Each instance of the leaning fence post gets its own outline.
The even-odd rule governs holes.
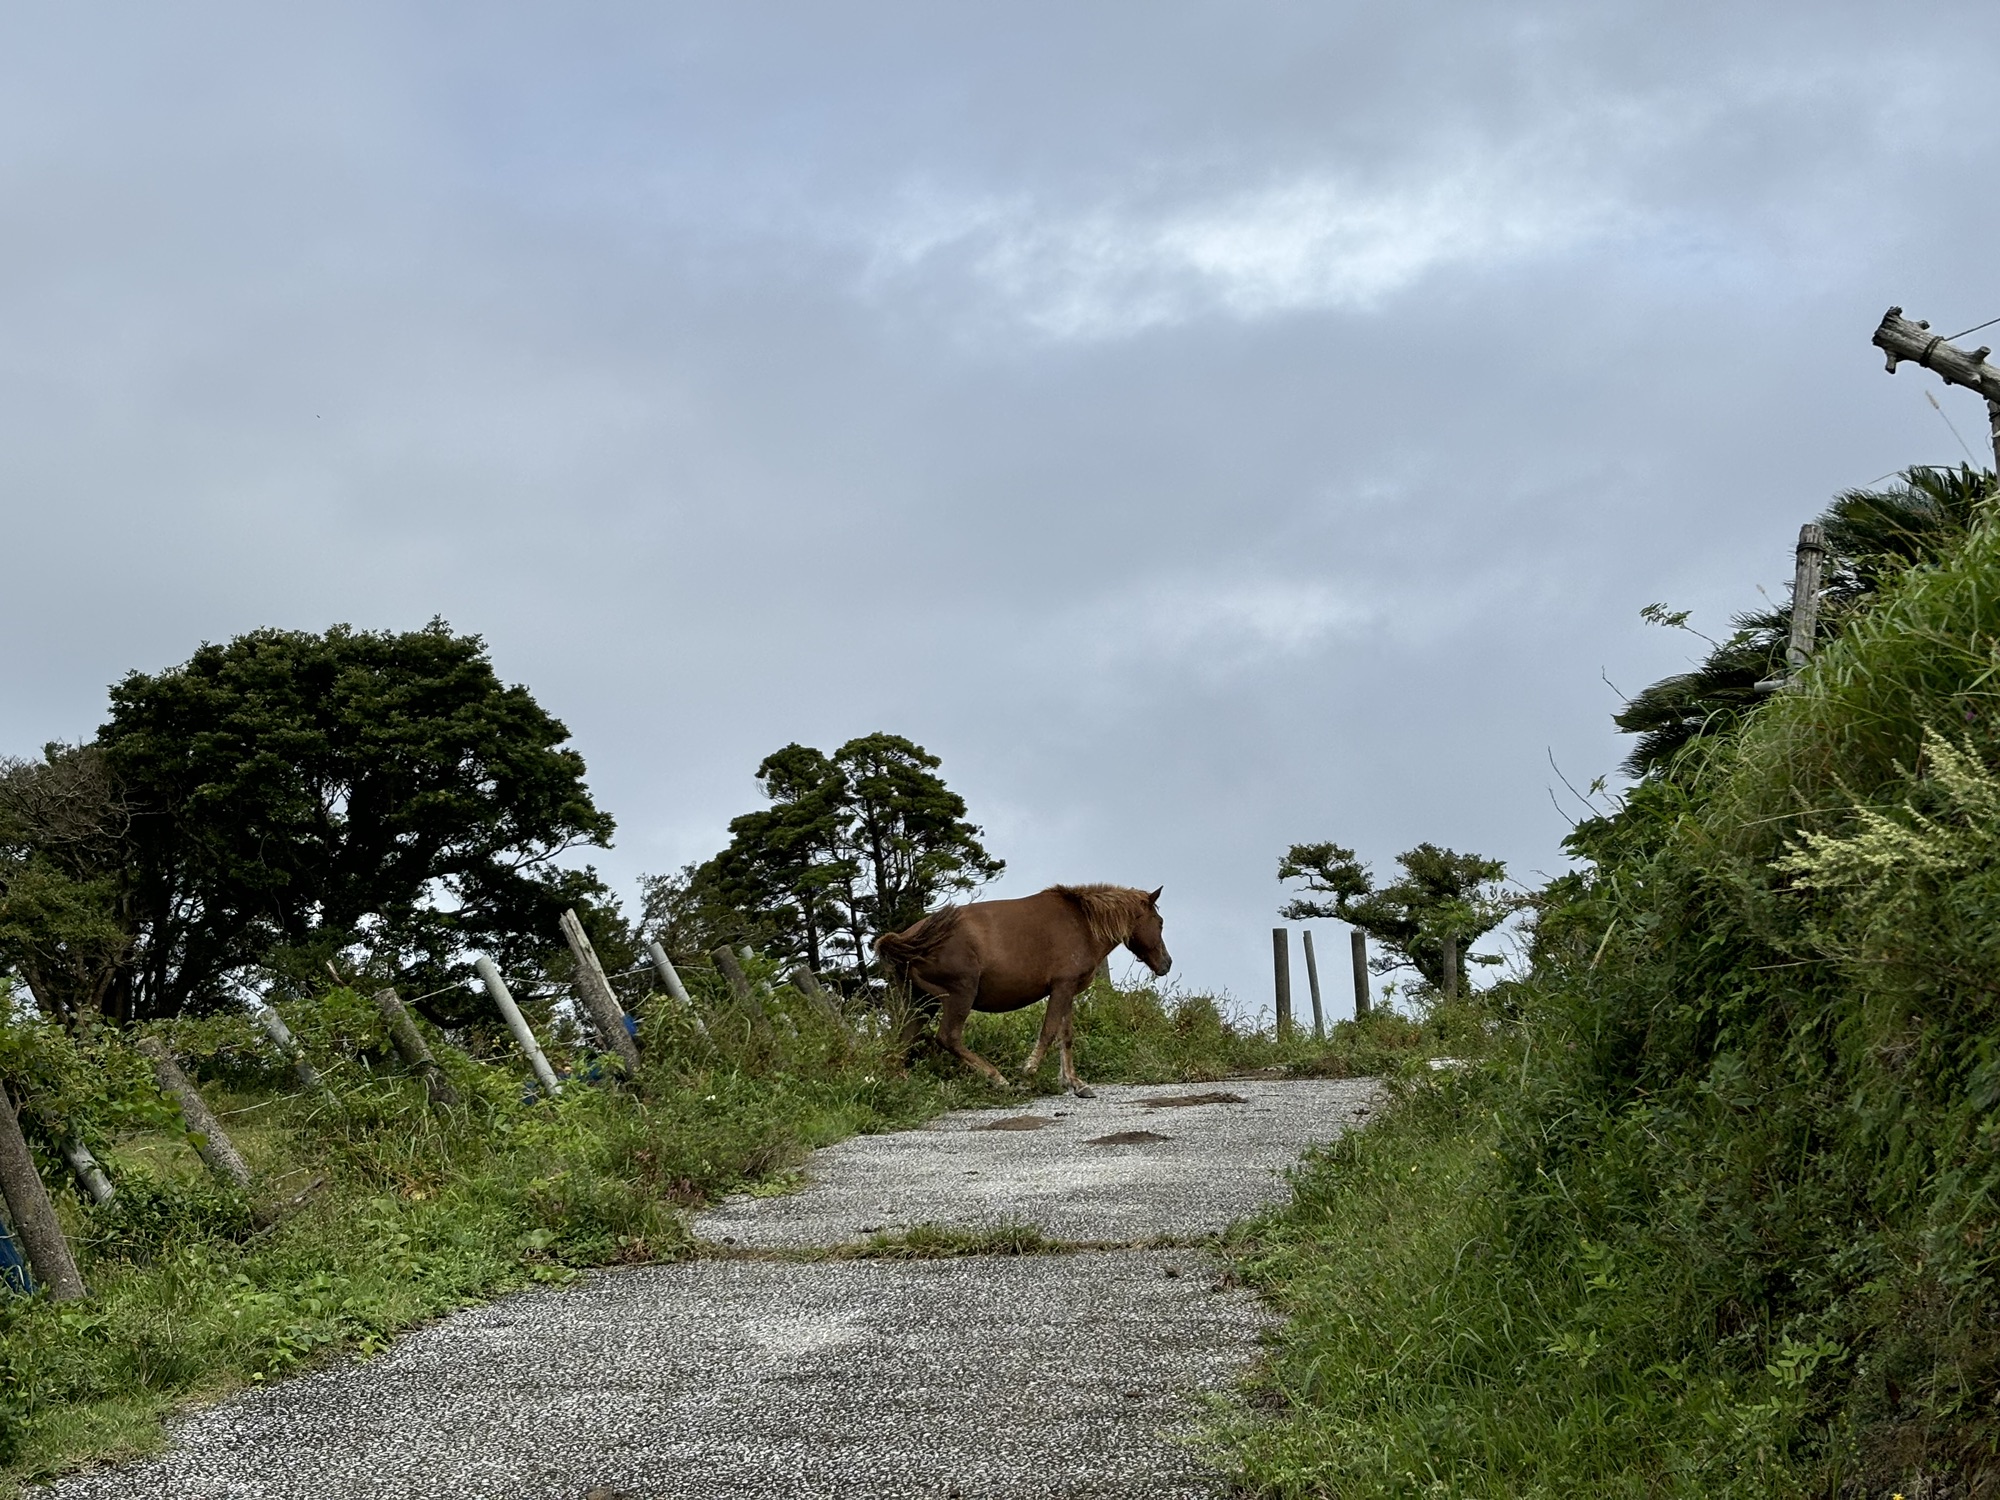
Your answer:
[[[302,1086],[311,1091],[319,1091],[325,1088],[323,1080],[306,1056],[303,1049],[276,1010],[268,1004],[252,1004],[253,1018],[281,1053],[291,1064]]]
[[[760,1025],[768,1024],[768,1020],[735,951],[726,944],[713,950],[711,957],[722,974],[734,1000],[748,1011]]]
[[[649,940],[646,944],[647,953],[656,973],[665,987],[667,993],[678,1005],[692,1009],[693,1003],[675,967],[661,944],[655,940]]]
[[[1291,992],[1288,929],[1282,926],[1272,929],[1276,1013],[1276,1030],[1279,1040],[1289,1038],[1292,1029]]]
[[[560,924],[577,969],[577,987],[607,1045],[618,1057],[628,1076],[636,1076],[639,1066],[639,1052],[636,1041],[626,1025],[626,1013],[613,990],[590,941],[573,909],[563,912]]]
[[[80,1189],[94,1202],[100,1205],[111,1202],[115,1196],[115,1188],[100,1164],[80,1138],[70,1134],[65,1139],[61,1148],[65,1160],[70,1167]]]
[[[250,1169],[162,1040],[143,1036],[134,1043],[135,1049],[150,1062],[160,1088],[176,1101],[197,1153],[213,1172],[247,1189],[251,1180]]]
[[[1325,1037],[1324,1013],[1312,931],[1308,928],[1302,931],[1302,940],[1311,997],[1316,1039],[1323,1041]]]
[[[499,972],[490,959],[483,956],[475,960],[475,968],[520,1048],[525,1055],[538,1082],[552,1097],[562,1091],[553,1070]]]
[[[374,1001],[388,1028],[392,1042],[406,1065],[423,1076],[431,1104],[446,1106],[457,1105],[458,1095],[444,1076],[423,1038],[392,986],[375,992]]]
[[[1362,929],[1354,928],[1350,934],[1355,1010],[1355,1016],[1357,1020],[1368,1015],[1372,1007],[1369,982],[1366,937]]]
[[[4,1193],[12,1220],[35,1277],[47,1287],[52,1301],[74,1301],[88,1295],[21,1127],[13,1102],[0,1083],[0,1193]]]

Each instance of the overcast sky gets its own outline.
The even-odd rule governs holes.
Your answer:
[[[1839,489],[1961,453],[1926,388],[1979,451],[1984,412],[1913,367],[1890,379],[1867,337],[1891,302],[1949,332],[2000,314],[1994,87],[2000,8],[1989,4],[1086,3],[366,4],[0,6],[0,491],[6,509],[0,752],[93,733],[109,682],[256,626],[414,628],[442,614],[567,723],[621,832],[599,865],[619,887],[716,851],[766,752],[887,729],[930,747],[1009,869],[994,895],[1089,879],[1159,886],[1182,982],[1265,1001],[1277,857],[1291,841],[1336,838],[1382,868],[1422,839],[1504,857],[1524,879],[1560,868],[1567,792],[1617,764],[1616,697],[1684,664],[1692,641],[1641,623],[1640,606],[1666,600],[1709,629],[1788,582],[1795,529]]]

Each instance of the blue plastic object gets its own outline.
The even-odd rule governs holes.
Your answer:
[[[28,1266],[7,1226],[0,1224],[0,1282],[11,1292],[24,1295],[32,1293],[36,1288]]]

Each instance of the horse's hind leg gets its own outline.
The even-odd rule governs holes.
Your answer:
[[[971,1067],[1000,1086],[1007,1087],[1008,1081],[999,1069],[971,1049],[963,1040],[963,1033],[973,1006],[974,992],[970,990],[955,990],[943,997],[938,1019],[938,1037],[943,1045]]]

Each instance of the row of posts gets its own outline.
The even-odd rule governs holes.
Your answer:
[[[1277,1028],[1281,1038],[1291,1036],[1293,1023],[1289,929],[1281,926],[1272,930]],[[1355,1019],[1369,1015],[1372,1006],[1368,970],[1366,936],[1360,929],[1352,929],[1350,934]],[[1325,1038],[1325,1014],[1312,932],[1308,929],[1301,934],[1310,994],[1315,1038]]]
[[[27,1268],[55,1302],[81,1299],[87,1292],[20,1123],[14,1100],[0,1083],[0,1256],[0,1278],[12,1278],[25,1289],[11,1253],[16,1244],[26,1254]],[[158,1088],[178,1107],[191,1145],[212,1173],[242,1189],[251,1186],[252,1170],[163,1040],[140,1036],[132,1046],[150,1064]],[[629,1076],[639,1069],[638,1038],[574,910],[564,912],[560,925],[575,962],[578,994],[607,1047]],[[452,1106],[459,1099],[394,988],[384,987],[373,996],[394,1047],[408,1068],[423,1079],[431,1103]],[[550,1097],[561,1092],[559,1080],[494,962],[483,956],[473,966],[542,1089]],[[279,1014],[267,1005],[256,1005],[251,1015],[309,1092],[331,1092]],[[62,1149],[82,1191],[99,1205],[112,1201],[116,1188],[81,1140],[71,1136]],[[763,1030],[769,1023],[735,952],[721,947],[713,956],[732,994]],[[665,992],[683,1009],[694,1008],[689,993],[664,948],[653,940],[645,945],[649,961]],[[800,968],[791,981],[846,1029],[835,1004],[808,969]]]

